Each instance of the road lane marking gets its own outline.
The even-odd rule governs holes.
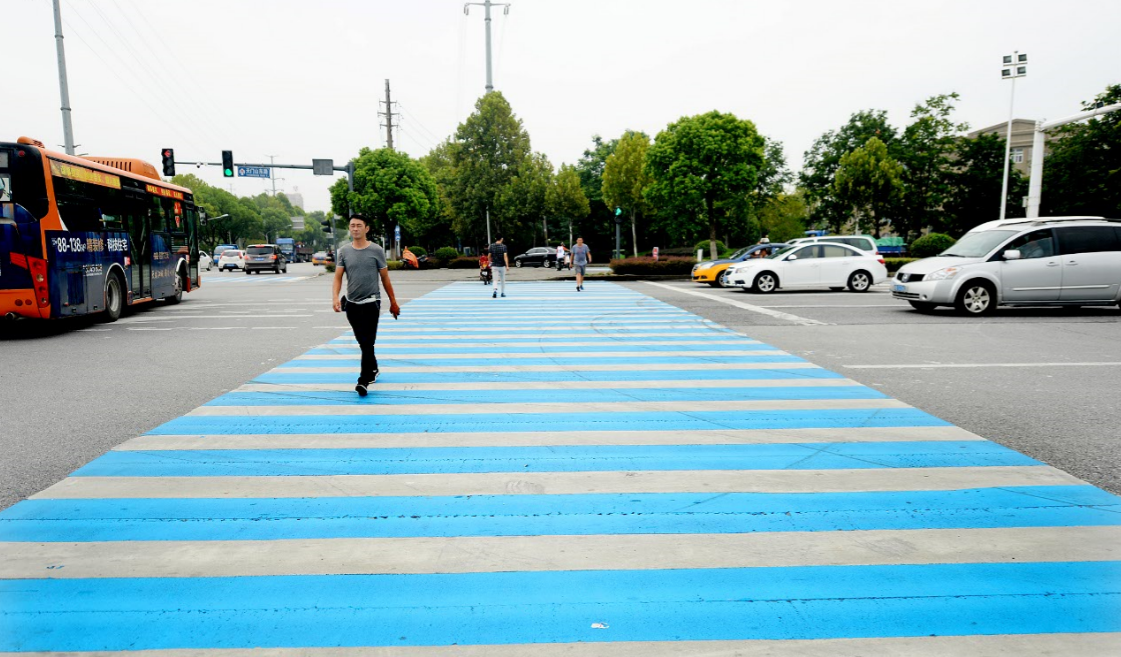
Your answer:
[[[1121,366],[1121,362],[1112,361],[1104,362],[1053,362],[1031,363],[943,363],[921,364],[895,364],[873,365],[844,365],[848,369],[934,369],[957,368],[1030,368],[1053,367],[1104,367]]]
[[[828,323],[778,311],[768,308],[693,290],[685,289],[676,286],[648,281],[643,281],[645,284],[662,288],[676,292],[704,298],[753,312],[788,321],[805,326],[815,326],[828,325]]]

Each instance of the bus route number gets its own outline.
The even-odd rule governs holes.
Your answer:
[[[74,237],[56,237],[51,240],[54,245],[58,253],[83,253],[87,250],[85,240]]]

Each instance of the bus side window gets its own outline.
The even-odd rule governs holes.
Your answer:
[[[150,198],[148,206],[148,211],[149,231],[152,233],[168,231],[168,222],[164,212],[164,208],[160,198],[154,196]]]

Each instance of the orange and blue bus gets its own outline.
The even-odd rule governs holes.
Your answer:
[[[163,182],[152,164],[134,159],[71,156],[45,149],[42,143],[22,136],[14,143],[0,141],[0,318],[54,319],[101,313],[106,321],[115,321],[127,306],[160,300],[173,304],[200,284],[198,266],[198,212],[190,190]]]

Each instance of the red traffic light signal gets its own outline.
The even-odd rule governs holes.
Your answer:
[[[170,148],[164,148],[161,153],[162,157],[162,164],[163,174],[169,177],[175,175],[174,151]]]

